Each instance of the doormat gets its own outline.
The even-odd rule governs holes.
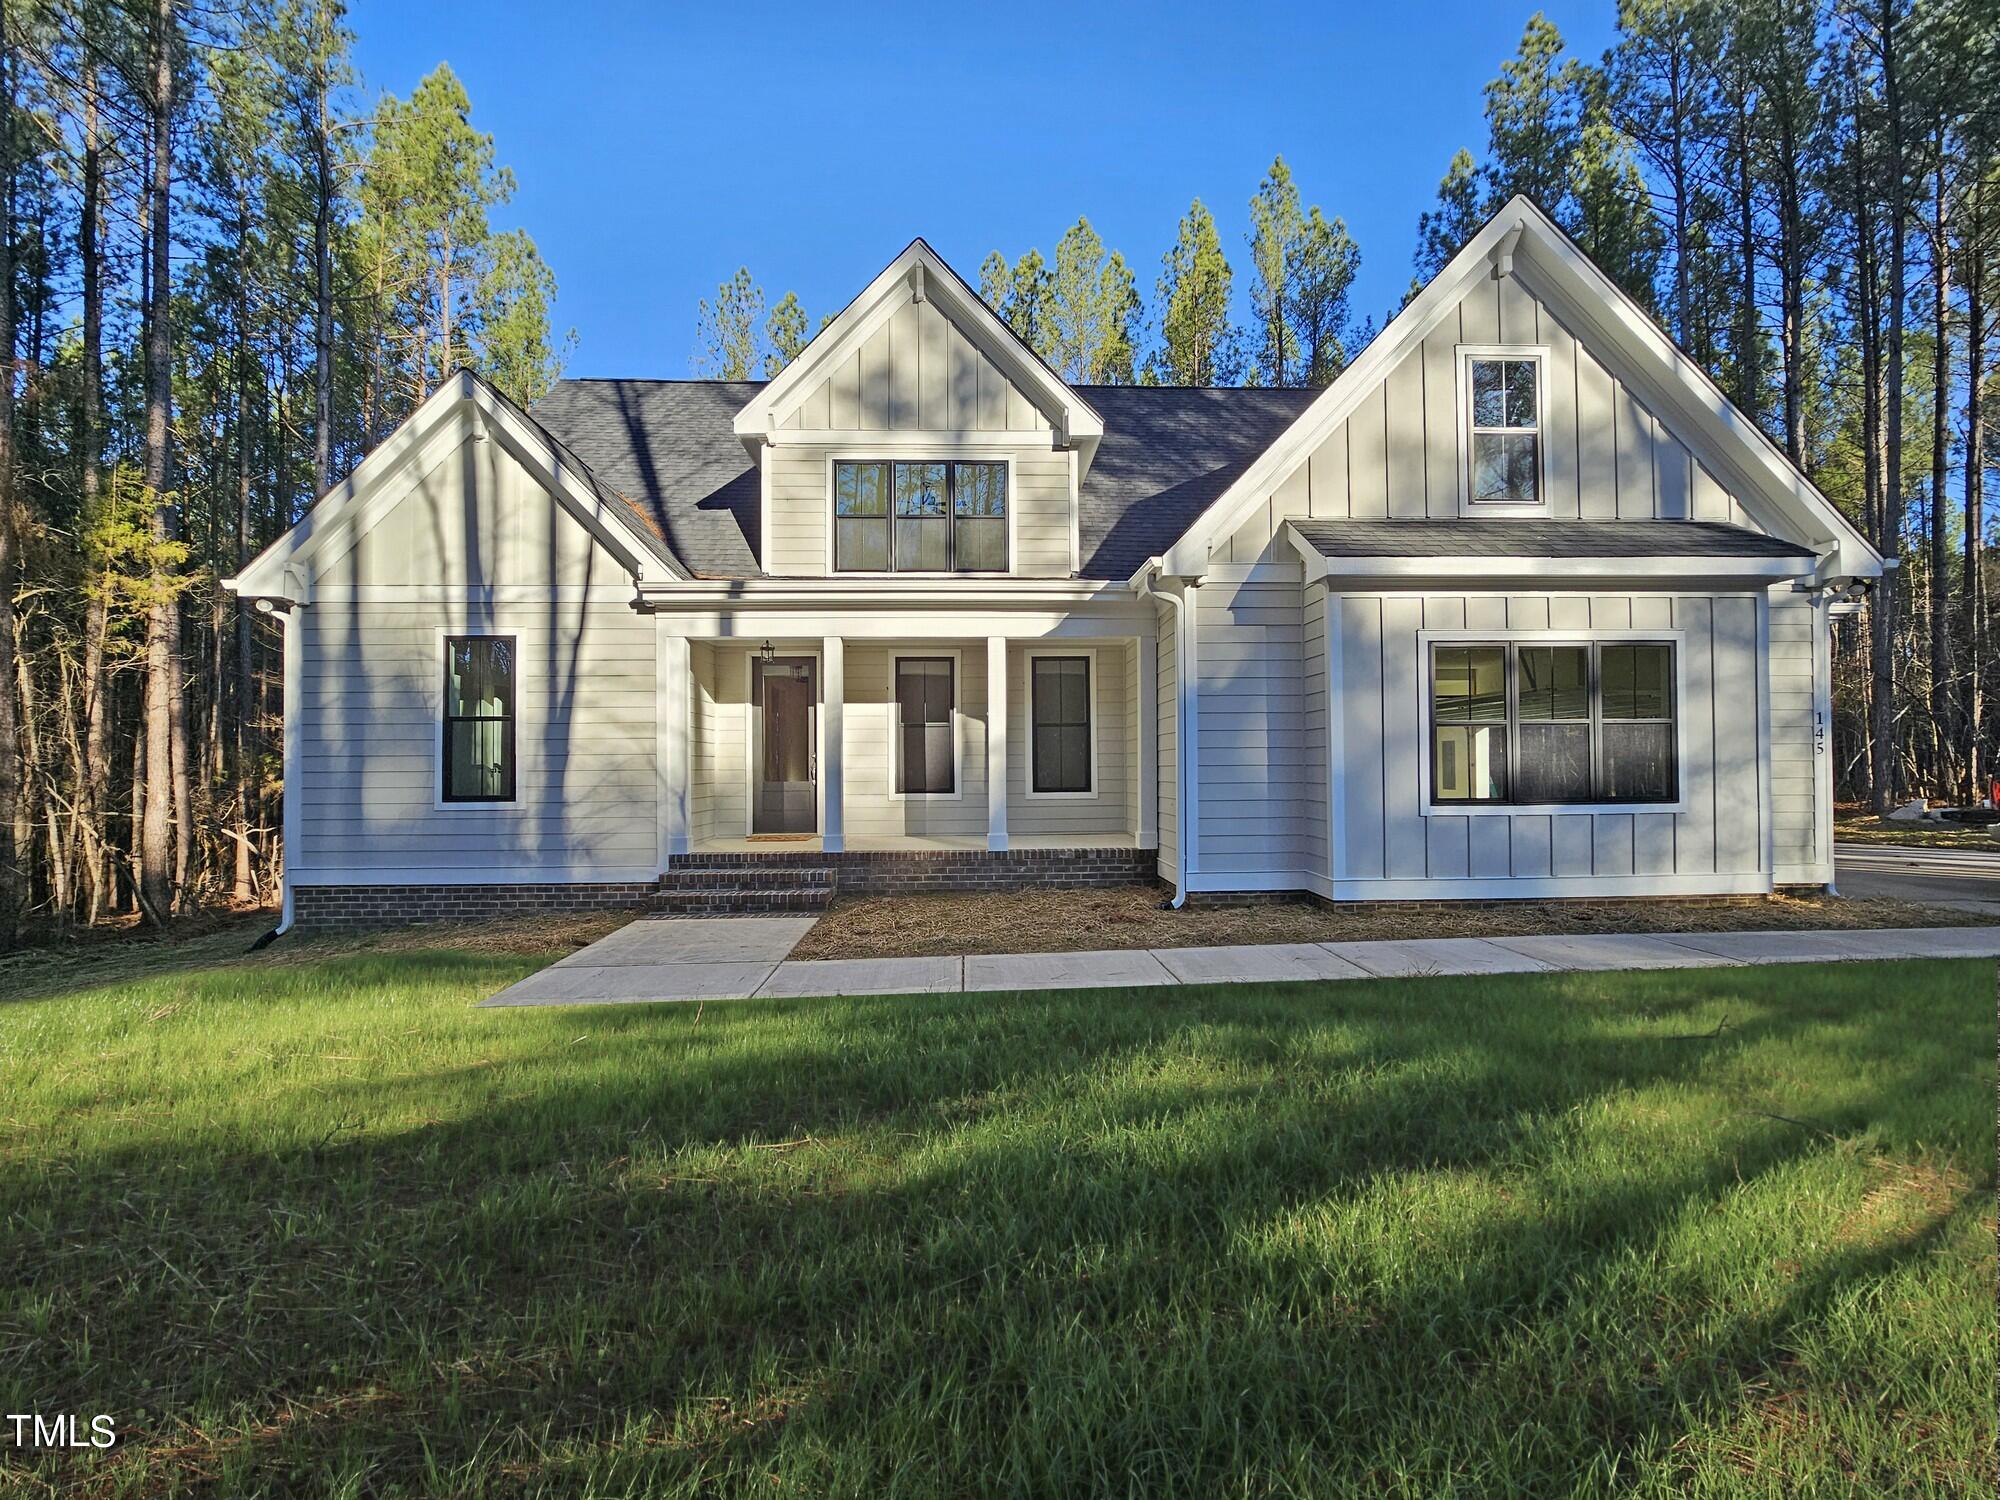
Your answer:
[[[818,836],[811,834],[753,834],[748,836],[748,842],[799,842],[810,841]]]

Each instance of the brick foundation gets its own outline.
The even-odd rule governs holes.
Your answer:
[[[944,850],[698,854],[675,857],[670,867],[692,866],[699,870],[698,884],[739,868],[767,874],[788,870],[829,872],[841,895],[916,894],[1037,887],[1067,889],[1156,883],[1157,850],[1081,848],[1006,851]],[[657,906],[662,887],[651,882],[479,885],[300,885],[294,888],[294,921],[300,929],[316,931],[400,926],[431,922],[492,920],[513,916]]]
[[[800,869],[832,870],[840,895],[921,894],[948,891],[998,890],[1027,887],[1054,888],[1104,887],[1156,883],[1157,851],[1115,848],[1039,848],[1006,851],[962,850],[853,851],[835,854],[806,851],[779,853],[697,853],[673,858],[669,867],[694,866],[704,871]]]
[[[294,918],[297,928],[316,931],[401,926],[444,921],[481,921],[512,916],[642,907],[657,889],[652,883],[593,884],[423,885],[341,886],[299,885],[294,888]]]

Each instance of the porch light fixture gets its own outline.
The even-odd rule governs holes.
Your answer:
[[[775,659],[775,649],[771,641],[767,639],[760,648],[760,657],[767,663]]]

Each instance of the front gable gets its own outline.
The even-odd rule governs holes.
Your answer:
[[[551,584],[637,582],[650,577],[685,576],[662,541],[649,533],[638,515],[534,421],[480,377],[460,370],[433,392],[395,432],[224,586],[244,598],[310,603],[318,586]]]
[[[1272,447],[1245,471],[1160,561],[1166,573],[1198,577],[1212,562],[1248,562],[1266,554],[1288,518],[1439,519],[1466,516],[1465,359],[1468,353],[1509,349],[1537,361],[1544,380],[1543,503],[1535,512],[1551,519],[1715,520],[1782,537],[1814,550],[1824,577],[1876,577],[1883,563],[1863,536],[1648,318],[1529,200],[1517,197],[1492,219]]]

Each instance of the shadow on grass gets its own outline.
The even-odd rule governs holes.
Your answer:
[[[1592,976],[686,1008],[495,1013],[508,1053],[451,1068],[302,1081],[317,1107],[356,1124],[302,1146],[258,1146],[226,1132],[102,1145],[59,1175],[0,1177],[25,1314],[0,1329],[0,1368],[54,1410],[146,1410],[143,1440],[95,1470],[107,1482],[281,1492],[301,1482],[448,1489],[729,1489],[868,1494],[1395,1490],[1526,1494],[1634,1484],[1665,1491],[1730,1477],[1703,1444],[1774,1392],[1813,1391],[1815,1334],[1896,1277],[1926,1277],[1990,1178],[1900,1221],[1897,1234],[1841,1241],[1813,1196],[1931,1135],[1939,1088],[1991,1043],[1953,1007],[1958,971],[1938,966],[1893,1005],[1861,974]],[[1943,1461],[1887,1423],[1813,1462],[1865,1485]],[[1937,1443],[1991,1422],[1977,1406],[1949,1414]],[[1836,1406],[1905,1395],[1886,1377],[1879,1391],[1834,1393]],[[1937,1387],[1913,1327],[1910,1382]]]

